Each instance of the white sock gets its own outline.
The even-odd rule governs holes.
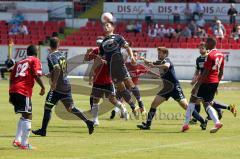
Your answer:
[[[218,116],[216,112],[213,107],[209,105],[206,109],[209,114],[211,118],[215,124],[220,123],[219,118],[218,120]]]
[[[120,110],[119,105],[117,104],[114,109],[114,110],[117,114]]]
[[[27,119],[23,119],[22,122],[22,138],[21,145],[23,146],[27,146],[28,144],[28,139],[30,135],[31,125],[31,120]]]
[[[22,130],[22,117],[21,117],[18,122],[17,130],[16,133],[15,140],[21,142]]]
[[[98,104],[93,104],[92,109],[93,121],[94,121],[98,120],[98,116],[99,106]]]
[[[189,103],[186,111],[186,115],[184,124],[187,125],[188,125],[191,119],[193,111],[194,111],[195,107],[195,103]]]

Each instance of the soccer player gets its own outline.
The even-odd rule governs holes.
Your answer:
[[[204,107],[215,124],[215,127],[210,130],[210,133],[214,133],[218,131],[223,125],[219,120],[217,114],[214,109],[211,105],[211,103],[213,100],[218,87],[219,82],[222,78],[224,66],[224,55],[216,49],[216,39],[209,37],[206,41],[206,49],[210,51],[209,52],[205,63],[204,64],[204,68],[203,72],[198,79],[192,90],[192,95],[186,112],[186,116],[184,124],[182,128],[182,132],[188,131],[189,127],[189,120],[190,122],[192,112],[195,110],[195,102],[200,98],[202,99]],[[199,98],[197,98],[193,96],[197,96]]]
[[[37,53],[38,51],[36,46],[32,45],[30,45],[27,49],[27,57],[16,63],[11,73],[10,78],[9,99],[10,103],[14,106],[15,113],[21,113],[22,115],[19,120],[18,123],[17,130],[15,138],[13,142],[13,146],[18,147],[22,149],[32,149],[32,147],[29,143],[28,141],[30,134],[32,115],[32,102],[31,104],[32,88],[33,90],[35,79],[38,84],[39,84],[41,88],[40,94],[42,97],[45,93],[45,88],[42,81],[40,77],[42,74],[42,68],[40,60],[37,57]]]
[[[42,126],[41,129],[31,131],[36,135],[45,136],[46,136],[46,133],[47,127],[51,117],[52,109],[58,102],[59,101],[61,101],[67,110],[67,111],[72,113],[85,122],[88,128],[89,132],[89,134],[92,134],[94,130],[93,123],[92,121],[88,120],[85,116],[80,110],[75,107],[72,96],[71,91],[71,86],[69,81],[67,77],[68,72],[67,71],[67,62],[66,55],[61,52],[58,50],[59,46],[59,39],[56,37],[54,37],[50,39],[50,52],[47,58],[49,70],[50,86],[51,87],[46,98],[44,109],[44,114],[42,122]]]
[[[208,54],[208,53],[205,46],[205,42],[201,42],[203,43],[200,43],[199,48],[200,52],[200,56],[196,59],[196,68],[193,79],[192,80],[191,84],[195,84],[199,76],[200,75],[202,74],[204,69],[204,65],[206,58]],[[215,101],[212,101],[211,104],[216,111],[217,111],[219,119],[223,118],[222,117],[222,110],[220,109],[226,109],[233,113],[234,117],[236,117],[237,111],[236,106],[233,104],[227,105],[219,103]],[[202,101],[198,100],[195,104],[195,109],[199,114],[200,110],[200,106],[201,108],[200,102]],[[193,118],[190,122],[191,123],[195,123],[197,122],[196,119]],[[208,118],[209,119],[210,119],[209,115]]]
[[[90,61],[94,59],[94,63],[90,72],[89,77],[89,84],[93,85],[92,87],[92,91],[91,95],[92,101],[91,110],[92,110],[94,126],[98,126],[99,124],[98,116],[99,104],[101,98],[107,97],[111,103],[120,109],[124,114],[124,118],[128,121],[128,113],[126,109],[121,102],[116,99],[116,95],[114,86],[110,76],[108,67],[102,56],[102,58],[98,58],[99,54],[99,47],[95,48],[96,49],[89,49],[86,54],[84,60],[86,61]],[[101,42],[98,38],[97,43],[98,46],[102,43]]]
[[[152,122],[153,117],[154,117],[156,112],[156,108],[160,105],[165,101],[166,101],[171,97],[176,101],[177,101],[180,106],[184,109],[186,110],[188,104],[186,99],[184,95],[179,82],[175,74],[175,72],[173,64],[170,60],[168,56],[169,52],[167,48],[163,47],[159,47],[157,48],[158,52],[158,57],[159,61],[155,62],[150,62],[146,60],[145,59],[145,64],[151,67],[158,68],[162,79],[163,79],[163,87],[164,87],[155,97],[151,105],[151,107],[148,113],[147,120],[145,124],[143,121],[142,125],[137,125],[138,128],[146,130],[149,130]],[[204,125],[205,123],[203,118],[195,111],[194,110],[193,116],[201,122],[201,126],[203,130],[204,129]]]
[[[127,52],[130,57],[132,63],[136,63],[136,61],[133,55],[131,47],[129,47],[129,45],[125,39],[120,35],[116,34],[114,34],[114,30],[115,28],[113,22],[107,22],[103,24],[103,28],[105,33],[105,36],[101,45],[100,46],[100,54],[101,56],[105,56],[109,70],[110,70],[110,75],[113,81],[120,96],[124,98],[124,99],[130,106],[134,115],[136,116],[137,115],[137,111],[135,107],[135,105],[128,90],[130,90],[137,99],[140,95],[139,91],[135,86],[125,65],[122,53],[121,52],[121,48],[125,48]]]
[[[139,89],[138,86],[139,82],[139,78],[142,74],[146,74],[147,73],[157,77],[160,77],[160,75],[152,71],[147,67],[142,64],[136,63],[137,64],[133,64],[130,62],[126,62],[125,64],[129,72],[133,82],[137,89]],[[140,109],[140,112],[143,114],[147,113],[146,112],[144,108],[143,103],[141,99],[141,96],[137,97],[139,98],[136,98]],[[119,112],[119,110],[116,106],[114,110],[112,110],[111,114],[110,119],[112,119],[116,116],[114,115]],[[134,55],[135,59],[138,59],[138,53],[135,49],[133,52],[133,57]]]

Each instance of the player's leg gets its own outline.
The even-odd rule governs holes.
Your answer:
[[[194,107],[192,107],[194,105],[195,106],[196,99],[193,98],[195,97],[191,97],[189,105],[188,103],[186,99],[187,98],[184,98],[179,101],[178,102],[181,107],[186,110],[187,110],[186,113],[186,117],[184,125],[182,130],[183,132],[189,129],[188,125],[190,121],[192,116],[198,121],[202,124],[199,126],[203,129],[201,130],[206,130],[206,123],[203,117],[201,117],[201,115],[196,111]],[[189,111],[188,106],[190,106],[192,110],[190,110]]]
[[[216,132],[223,126],[219,119],[217,114],[215,110],[210,104],[213,100],[216,92],[217,90],[218,84],[216,83],[213,83],[209,84],[204,84],[205,90],[206,91],[204,97],[203,95],[203,100],[204,106],[209,115],[213,121],[215,125],[215,127],[210,130],[210,133],[214,133]]]
[[[138,103],[141,113],[146,113],[145,111],[143,102],[142,102],[140,93],[139,89],[133,82],[131,78],[127,78],[129,79],[125,79],[124,82],[124,83],[127,88],[127,89],[131,90],[132,93],[135,97]]]
[[[136,112],[135,105],[131,97],[131,93],[126,89],[124,82],[119,82],[115,84],[118,92],[119,92],[119,96],[123,98],[130,106],[134,115],[136,116]]]
[[[23,113],[22,114],[22,136],[21,145],[21,149],[32,149],[32,147],[29,143],[28,140],[30,135],[31,129],[32,113],[30,112],[25,112]]]
[[[232,104],[229,105],[220,103],[216,101],[212,101],[211,104],[216,111],[217,111],[219,118],[220,120],[222,116],[222,112],[221,109],[225,109],[231,111],[234,116],[235,117],[236,117],[237,111],[236,105]]]
[[[32,106],[30,98],[17,93],[11,93],[10,96],[10,101],[14,106],[15,113],[21,113],[22,115],[22,116],[19,120],[17,125],[17,129],[15,138],[13,142],[13,146],[18,147],[19,147],[22,149],[30,149],[32,148],[30,144],[29,146],[28,140],[30,133],[31,128],[32,112]]]
[[[92,88],[91,96],[92,100],[92,105],[91,110],[93,117],[94,126],[98,126],[99,124],[98,116],[99,106],[100,99],[104,97],[104,91],[103,86],[95,84],[94,84]]]
[[[201,107],[200,100],[198,100],[195,104],[195,111],[198,113],[200,113]],[[192,118],[189,123],[193,125],[196,124],[197,124],[197,119],[193,118]]]
[[[93,116],[94,127],[95,126],[99,126],[99,122],[98,117],[99,106],[100,98],[93,97],[93,103],[91,111]]]
[[[117,107],[117,111],[121,111],[121,114],[123,114],[123,116],[127,121],[129,118],[129,116],[127,110],[122,103],[118,100],[117,100],[116,96],[116,92],[115,88],[113,84],[108,84],[110,85],[106,85],[105,88],[104,93],[106,98],[107,97],[111,103],[115,106],[115,110],[114,110],[115,112]],[[111,117],[110,119],[112,119]],[[111,116],[112,118],[112,115]]]
[[[93,102],[93,98],[91,94],[89,100],[90,107],[92,110]]]
[[[50,119],[51,121],[52,108],[56,105],[60,98],[60,97],[59,93],[55,92],[51,90],[48,93],[48,94],[45,101],[44,109],[44,113],[42,121],[42,125],[40,129],[36,130],[32,130],[32,133],[36,135],[45,136],[46,136],[47,129]]]
[[[65,107],[67,111],[77,116],[77,117],[85,122],[88,128],[89,132],[89,134],[92,134],[94,130],[93,124],[94,125],[93,121],[89,120],[85,115],[84,113],[80,111],[77,107],[75,107],[72,97],[71,93],[67,93],[69,94],[62,94],[61,99],[60,99]]]
[[[116,114],[120,112],[121,110],[117,107],[115,107],[111,112],[111,114],[110,119],[114,119]],[[116,99],[122,103],[124,106],[122,98],[117,90],[116,95]]]
[[[160,105],[165,101],[167,100],[166,98],[162,96],[156,95],[151,105],[151,107],[148,113],[146,123],[143,122],[142,125],[137,125],[138,128],[142,129],[146,129],[146,130],[150,129],[152,122],[153,119],[156,113],[156,108]]]
[[[121,112],[122,113],[124,118],[126,119],[124,120],[128,120],[129,119],[129,115],[126,108],[124,106],[120,101],[118,101],[116,97],[114,96],[116,95],[110,94],[112,95],[108,95],[108,98],[111,103],[116,107],[114,108],[118,108]]]

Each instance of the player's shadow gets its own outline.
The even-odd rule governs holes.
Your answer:
[[[10,135],[0,135],[0,139],[1,137],[8,138],[14,138],[16,136]]]
[[[0,147],[0,151],[11,150],[15,151],[19,151],[19,149],[18,148],[8,147]]]

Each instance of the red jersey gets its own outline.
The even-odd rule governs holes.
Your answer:
[[[107,64],[103,64],[101,65],[97,68],[94,71],[94,77],[93,82],[94,84],[103,85],[112,84],[112,82],[109,71]],[[98,55],[100,51],[99,52],[99,48],[95,48],[92,53],[87,56],[86,58],[89,62],[90,61],[96,58],[96,55]]]
[[[136,85],[138,84],[139,78],[141,75],[146,73],[150,70],[148,68],[141,64],[138,64],[134,65],[130,62],[125,63],[126,66],[130,74],[130,75],[132,78],[133,83]]]
[[[41,76],[42,74],[42,68],[40,60],[36,57],[32,56],[28,56],[28,57],[16,63],[11,73],[10,78],[10,86],[9,93],[18,93],[25,96],[30,97],[32,96],[32,89],[34,85],[36,76]]]
[[[218,79],[219,71],[219,70],[224,68],[224,55],[222,53],[215,49],[214,49],[210,51],[204,64],[204,69],[208,70],[209,72],[208,76],[204,79],[203,78],[203,83],[219,83],[219,77]]]

